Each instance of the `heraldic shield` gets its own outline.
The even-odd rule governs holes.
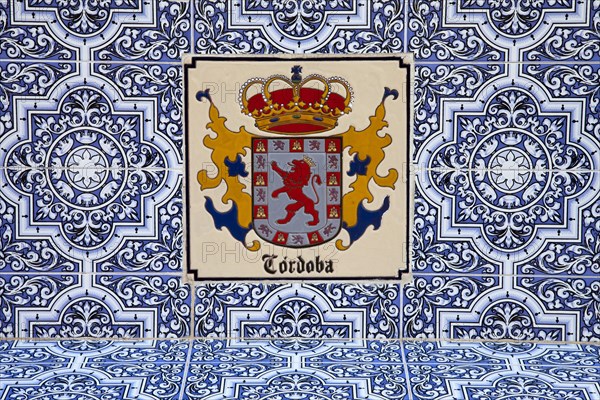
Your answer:
[[[409,55],[345,57],[297,56],[244,57],[194,56],[185,63],[186,111],[185,262],[189,273],[199,280],[274,279],[398,279],[409,266],[412,196],[410,175],[400,175],[410,158],[412,100],[409,92],[413,58]]]
[[[341,160],[342,138],[309,138],[300,137],[271,139],[253,138],[252,145],[253,227],[257,234],[265,241],[282,246],[299,248],[319,245],[336,237],[341,228],[341,197],[342,189]]]

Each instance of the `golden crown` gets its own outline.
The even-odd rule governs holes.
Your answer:
[[[316,167],[316,165],[312,158],[311,158],[306,155],[304,155],[303,158],[304,162],[310,166],[312,168]]]
[[[255,118],[255,126],[262,131],[283,134],[308,134],[324,132],[333,129],[337,124],[337,119],[351,111],[353,96],[352,89],[346,81],[339,77],[326,78],[320,75],[314,74],[301,78],[302,66],[293,66],[291,79],[281,75],[274,75],[265,79],[255,78],[248,80],[241,88],[239,101],[243,113]],[[257,88],[258,92],[248,98],[248,91],[252,88]]]

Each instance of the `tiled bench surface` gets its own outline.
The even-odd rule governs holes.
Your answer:
[[[124,342],[102,341],[22,341],[0,342],[0,392],[4,399],[62,398],[87,399],[102,395],[104,399],[294,399],[300,398],[353,399],[441,399],[446,400],[510,398],[577,399],[597,399],[600,395],[600,347],[592,345],[491,342],[442,342],[385,340],[328,341],[291,339],[266,341],[206,340],[169,340]]]

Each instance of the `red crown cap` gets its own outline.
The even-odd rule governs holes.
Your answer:
[[[240,100],[242,112],[255,118],[257,127],[264,131],[283,134],[307,134],[323,132],[333,129],[337,124],[337,118],[351,112],[352,90],[346,81],[338,77],[327,78],[314,74],[302,79],[300,66],[295,66],[292,70],[293,74],[291,79],[281,75],[275,75],[265,79],[257,78],[249,80],[244,84],[240,93]],[[248,90],[253,87],[259,87],[259,92],[249,98],[246,97]]]

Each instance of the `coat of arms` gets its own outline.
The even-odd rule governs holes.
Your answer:
[[[292,279],[371,278],[397,278],[407,264],[410,186],[408,180],[400,181],[400,169],[406,164],[409,144],[410,98],[397,89],[406,90],[410,71],[405,58],[384,58],[372,61],[373,71],[385,74],[387,69],[401,73],[373,79],[372,86],[378,82],[397,83],[398,87],[382,85],[376,99],[374,86],[366,87],[360,76],[336,59],[303,58],[295,61],[283,58],[267,62],[255,60],[259,70],[273,70],[272,75],[250,76],[252,58],[244,59],[235,67],[237,61],[197,57],[186,68],[187,107],[186,154],[187,173],[186,254],[190,271],[205,279],[268,278]],[[341,133],[340,122],[353,116],[357,104],[364,105],[370,102],[372,107],[369,117],[347,126]],[[364,265],[363,270],[356,263],[370,259],[377,263],[383,252],[392,257],[386,266]],[[373,245],[360,246],[360,254],[344,255],[368,234]],[[228,81],[239,84],[237,100],[231,100]],[[200,69],[205,62],[205,73],[196,75],[207,80],[192,82],[194,69]],[[390,132],[388,102],[396,103],[391,112],[395,133]],[[328,75],[323,72],[337,65],[341,67],[339,74]],[[359,58],[357,64],[369,70],[368,59]],[[251,129],[232,121],[248,121]],[[388,229],[377,237],[381,227],[387,225]],[[237,108],[235,115],[231,112],[233,103]],[[287,65],[288,74],[281,73]],[[358,102],[356,96],[366,96]]]

